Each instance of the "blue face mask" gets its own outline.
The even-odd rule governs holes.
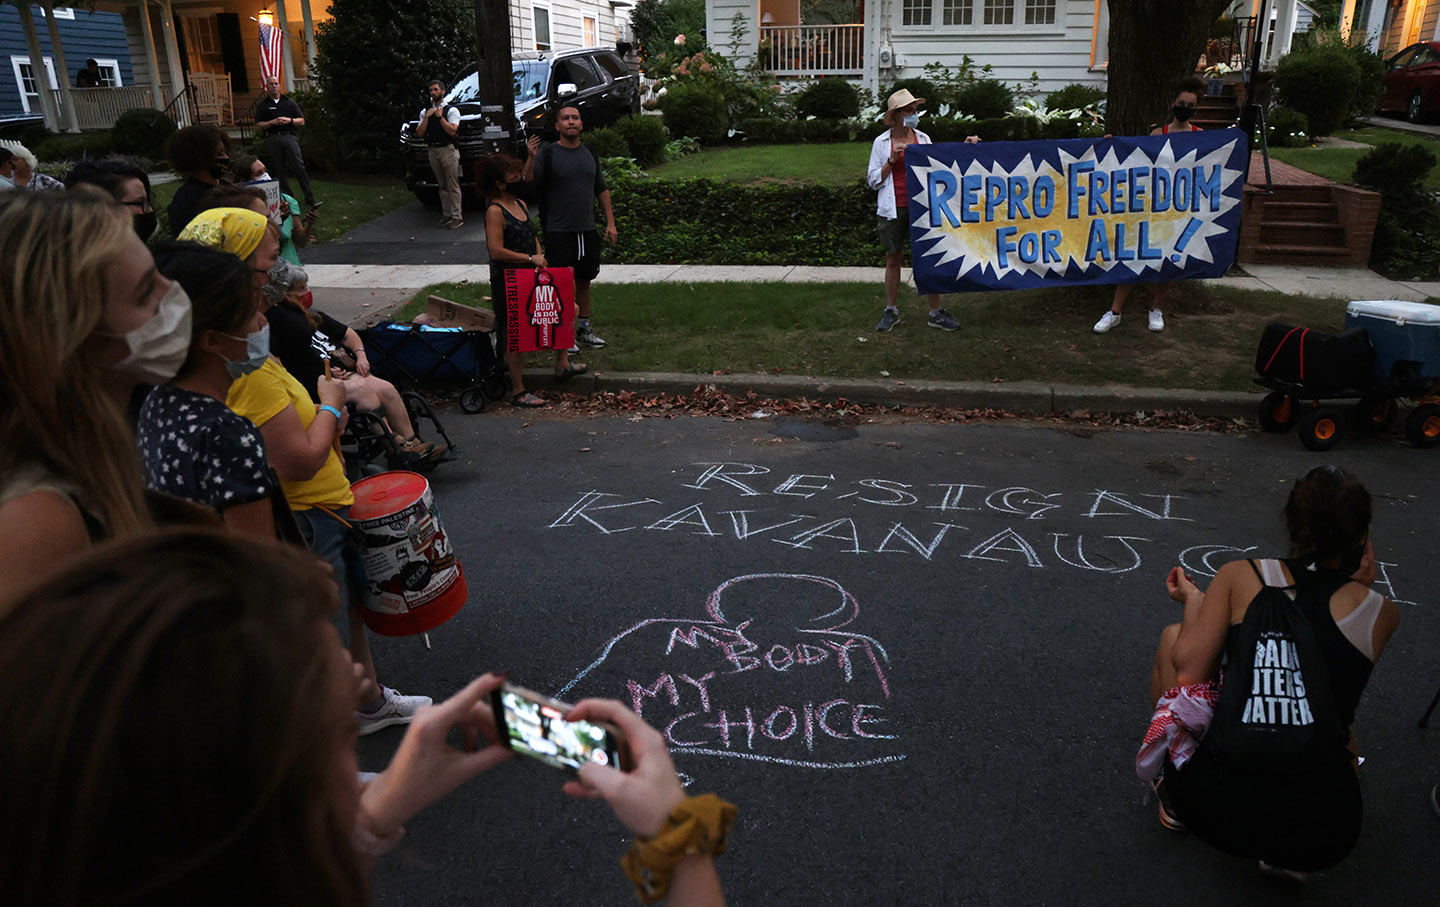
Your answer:
[[[10,190],[17,189],[18,185],[10,178],[0,174],[0,190]]]
[[[245,340],[247,360],[239,362],[225,359],[226,370],[235,381],[260,369],[270,355],[270,328],[267,323],[261,329],[242,338],[231,335],[223,335],[236,340]]]

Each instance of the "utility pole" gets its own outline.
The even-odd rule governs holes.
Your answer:
[[[498,150],[516,150],[520,144],[514,107],[509,12],[508,0],[475,0],[478,65],[477,74],[484,121],[483,138]]]

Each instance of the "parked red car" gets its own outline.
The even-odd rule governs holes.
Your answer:
[[[1377,105],[1381,111],[1402,111],[1411,122],[1418,122],[1440,110],[1440,41],[1420,43],[1410,46],[1386,61],[1385,89]]]

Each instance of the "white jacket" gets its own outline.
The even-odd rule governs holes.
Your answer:
[[[881,178],[882,170],[892,151],[891,129],[887,128],[874,140],[867,170],[867,183],[871,189],[878,190],[877,213],[881,218],[894,219],[897,215],[896,211],[893,173]],[[930,136],[915,128],[916,144],[931,144]]]

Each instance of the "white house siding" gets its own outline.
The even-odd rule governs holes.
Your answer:
[[[557,51],[593,46],[613,47],[617,40],[617,27],[622,33],[628,23],[628,8],[613,7],[607,0],[556,0],[536,4],[530,0],[520,0],[511,5],[511,42],[513,51],[535,51],[534,7],[548,8],[550,21],[550,49]],[[597,35],[593,45],[584,41],[584,17],[594,17],[597,22]]]
[[[1420,40],[1440,41],[1440,0],[1432,0],[1424,15],[1420,32]]]
[[[744,14],[746,25],[742,43],[738,47],[737,61],[742,65],[751,61],[758,50],[759,8],[758,0],[706,0],[706,39],[710,46],[730,57],[729,45],[733,18],[738,13]]]
[[[864,87],[876,89],[903,78],[921,77],[927,63],[937,63],[958,70],[967,54],[977,68],[990,64],[992,77],[1011,84],[1028,80],[1033,72],[1039,76],[1039,92],[1047,93],[1073,83],[1105,86],[1104,68],[1092,68],[1092,46],[1097,0],[1057,0],[1055,25],[1031,26],[943,25],[944,0],[933,0],[930,26],[903,26],[902,0],[869,0],[866,12],[866,74],[859,80]],[[740,52],[746,62],[756,51],[758,4],[752,0],[707,0],[708,43],[727,54],[731,20],[737,11],[745,14],[751,24]],[[893,47],[898,66],[881,70],[878,65],[878,48],[887,43]],[[974,0],[974,22],[981,23],[984,0]],[[1016,0],[1016,21],[1024,22],[1024,0]]]

